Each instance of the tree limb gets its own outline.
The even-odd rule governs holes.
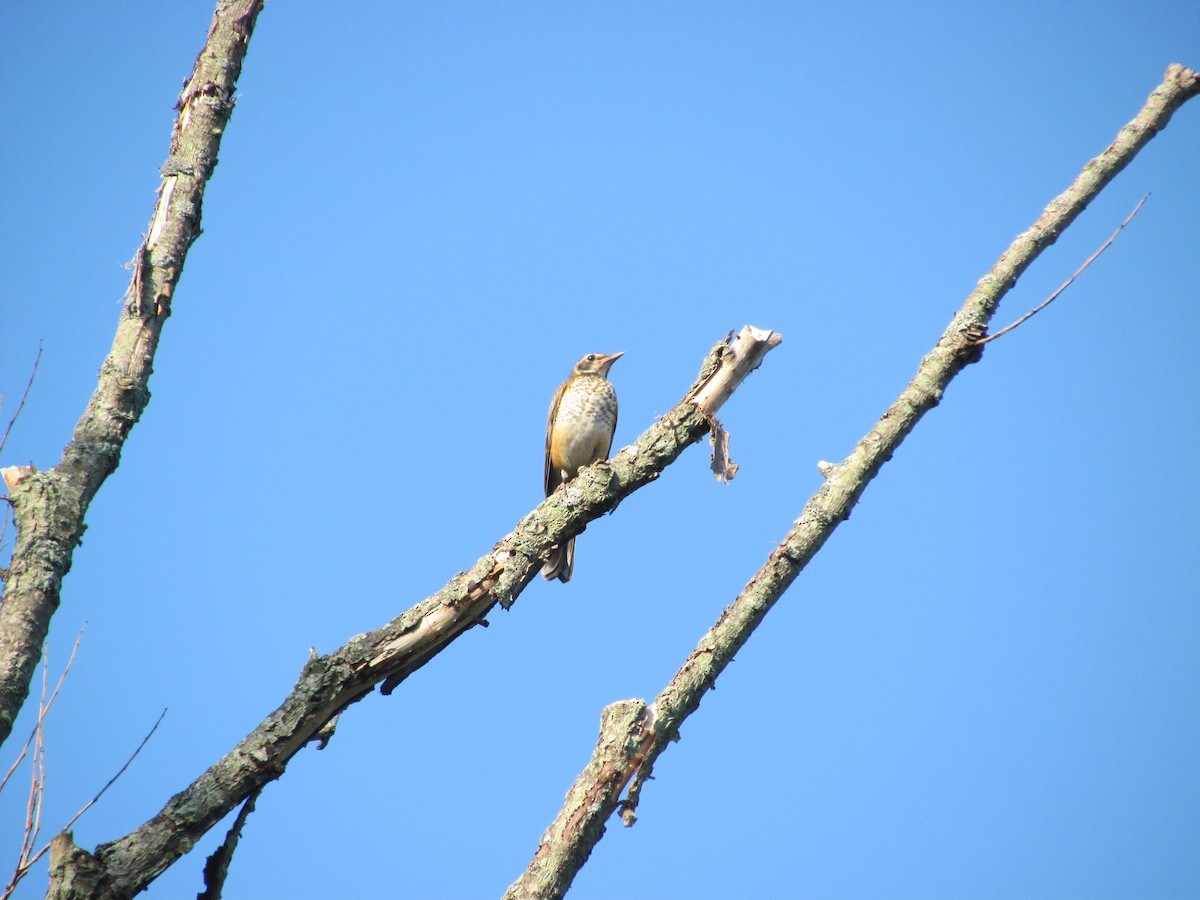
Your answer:
[[[131,285],[124,302],[112,348],[101,368],[98,384],[58,464],[46,472],[31,472],[10,491],[18,534],[0,608],[0,743],[7,739],[25,699],[74,551],[82,536],[87,508],[106,478],[116,469],[124,442],[150,400],[148,381],[161,332],[189,248],[199,234],[203,192],[216,162],[220,141],[234,106],[234,89],[262,0],[220,0],[204,46],[177,104],[178,112],[149,233],[136,254]]]
[[[848,516],[864,490],[925,413],[937,405],[950,381],[967,365],[981,358],[982,348],[977,345],[1000,300],[1029,265],[1167,123],[1175,109],[1200,92],[1200,75],[1174,64],[1141,110],[1101,155],[1087,163],[1073,184],[1049,204],[1030,230],[1019,235],[972,292],[929,354],[923,359],[913,380],[842,463],[822,466],[826,481],[808,501],[798,520],[736,599],[728,606],[653,703],[643,708],[641,700],[622,701],[604,709],[600,739],[591,762],[575,781],[557,818],[545,832],[528,868],[505,892],[505,900],[541,900],[562,897],[604,832],[604,823],[620,805],[626,824],[632,824],[643,784],[650,776],[654,762],[670,742],[677,739],[681,723],[698,708],[701,699],[769,611],[836,528]],[[621,786],[634,779],[625,803],[619,800]],[[619,721],[625,730],[613,729]]]
[[[279,707],[217,763],[169,801],[156,816],[125,837],[98,847],[93,855],[77,847],[66,833],[51,847],[52,899],[129,898],[142,890],[241,802],[281,775],[291,758],[310,741],[321,740],[327,722],[384,682],[386,693],[485,617],[497,603],[509,608],[556,546],[614,508],[633,491],[657,479],[663,470],[709,430],[708,421],[768,351],[780,343],[780,335],[746,326],[735,340],[729,337],[711,348],[698,378],[683,400],[631,444],[609,459],[585,468],[562,490],[545,499],[471,568],[388,624],[354,638],[329,656],[311,654],[294,689]]]

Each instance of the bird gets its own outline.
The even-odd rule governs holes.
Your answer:
[[[618,404],[615,390],[606,376],[615,361],[624,355],[623,351],[612,354],[590,353],[576,363],[568,380],[558,387],[551,402],[547,421],[544,472],[544,488],[547,497],[576,476],[581,468],[608,457],[617,421]],[[575,537],[571,537],[551,553],[541,570],[547,580],[569,581],[573,574]]]

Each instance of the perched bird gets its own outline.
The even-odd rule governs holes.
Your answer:
[[[581,468],[608,457],[616,425],[618,408],[616,392],[606,377],[612,365],[624,352],[612,354],[588,354],[575,365],[569,379],[558,387],[550,406],[547,423],[544,480],[545,494],[549,496],[562,485],[575,477]],[[543,567],[542,574],[548,580],[569,581],[573,574],[575,537],[571,537],[563,546],[555,549]]]

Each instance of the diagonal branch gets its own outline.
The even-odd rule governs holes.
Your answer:
[[[168,802],[156,816],[125,837],[97,848],[93,855],[77,847],[67,831],[57,837],[51,847],[51,897],[60,899],[92,897],[125,898],[142,890],[233,809],[282,774],[291,758],[312,740],[327,741],[326,723],[383,683],[385,694],[475,625],[486,624],[485,616],[498,604],[510,607],[554,547],[613,509],[632,492],[657,479],[665,468],[705,434],[718,408],[781,339],[777,334],[746,326],[736,339],[727,338],[711,348],[698,378],[678,405],[611,459],[586,468],[561,491],[556,491],[523,519],[469,570],[454,577],[441,589],[388,624],[354,638],[329,656],[311,655],[289,697],[229,753]]]
[[[0,607],[0,744],[7,738],[25,698],[75,549],[82,536],[86,511],[103,482],[117,467],[124,442],[149,401],[148,382],[161,331],[190,246],[200,233],[200,215],[205,186],[216,164],[220,141],[234,107],[234,89],[262,0],[221,0],[192,74],[179,99],[177,116],[149,233],[136,254],[132,280],[120,316],[113,347],[102,366],[96,388],[59,463],[46,472],[31,472],[10,490],[18,533]]]
[[[681,723],[699,707],[702,698],[777,601],[856,504],[863,491],[926,412],[936,406],[950,381],[967,365],[981,358],[982,350],[977,344],[1000,300],[1026,268],[1167,123],[1175,109],[1200,92],[1200,75],[1174,64],[1141,110],[1101,155],[1087,163],[1071,187],[1053,200],[1031,228],[1019,236],[978,284],[931,351],[923,359],[913,380],[842,463],[820,467],[827,480],[807,502],[798,520],[753,578],[703,637],[677,673],[649,707],[640,700],[619,701],[604,709],[600,738],[589,764],[575,781],[557,818],[543,835],[531,863],[504,895],[505,900],[561,898],[603,834],[607,820],[620,805],[627,825],[632,823],[639,796],[658,756],[678,735]],[[627,801],[621,804],[620,791],[633,778]]]

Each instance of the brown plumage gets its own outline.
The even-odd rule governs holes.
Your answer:
[[[550,406],[547,423],[544,483],[546,496],[576,476],[580,469],[608,456],[616,426],[618,407],[616,393],[607,376],[612,364],[624,354],[620,352],[613,354],[588,354],[576,364],[569,379],[558,387]],[[572,537],[552,552],[541,571],[547,580],[569,581],[573,573],[575,537]]]

